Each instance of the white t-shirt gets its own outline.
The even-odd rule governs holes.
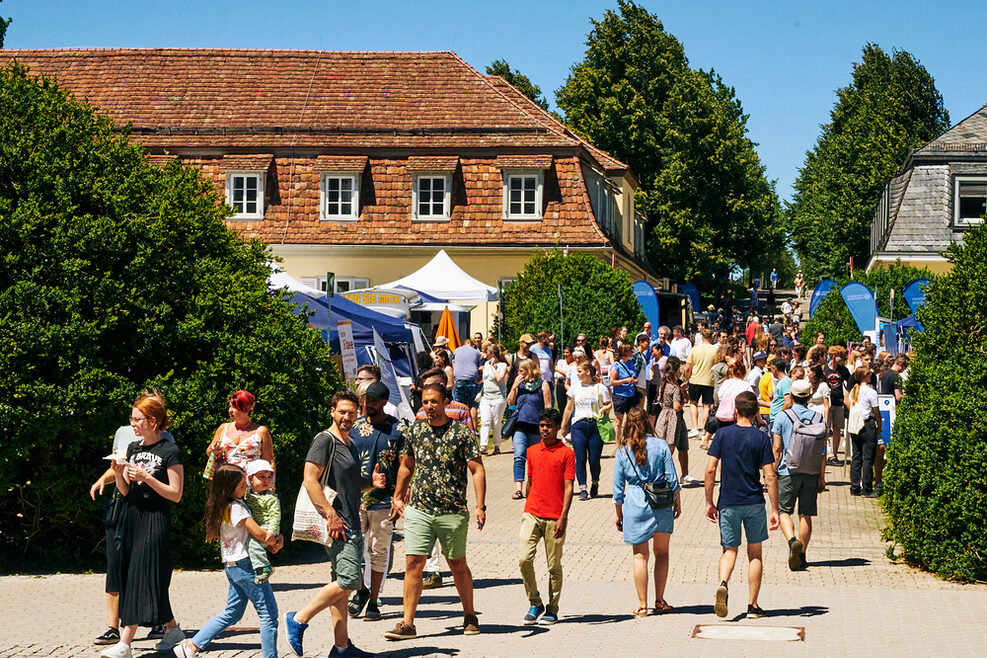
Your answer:
[[[594,384],[590,386],[585,386],[577,379],[570,387],[566,395],[573,399],[574,408],[571,423],[585,419],[595,419],[598,415],[601,406],[611,401],[609,389],[601,384]]]
[[[807,407],[811,410],[820,414],[825,414],[825,400],[828,399],[831,393],[831,389],[826,381],[821,381],[818,385],[816,389],[810,397],[808,401]]]
[[[553,366],[551,351],[548,347],[543,347],[536,343],[529,348],[530,352],[538,357],[542,379],[547,382],[552,382],[553,378],[552,374]]]
[[[244,522],[247,518],[251,518],[250,511],[242,501],[237,500],[231,503],[227,511],[229,518],[224,518],[223,522],[220,527],[220,540],[221,554],[223,562],[235,562],[248,557],[246,546],[249,534]]]
[[[677,357],[684,363],[692,346],[688,338],[684,337],[673,339],[670,344],[671,355]]]
[[[575,366],[575,360],[571,365],[563,358],[559,358],[556,363],[556,369],[554,373],[554,380],[557,382],[569,377],[571,371]]]
[[[858,393],[858,397],[856,405],[861,413],[861,418],[865,421],[872,416],[873,408],[879,407],[879,402],[878,395],[875,389],[869,385],[861,385]]]
[[[756,366],[752,366],[751,370],[748,373],[746,379],[747,383],[756,388],[759,384],[760,380],[764,373],[762,369]]]

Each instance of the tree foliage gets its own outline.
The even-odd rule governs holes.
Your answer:
[[[628,163],[641,182],[636,205],[648,216],[647,254],[655,269],[673,279],[694,281],[701,289],[724,283],[731,269],[751,267],[757,257],[782,250],[780,208],[773,184],[767,181],[753,144],[747,136],[746,116],[734,92],[715,72],[691,69],[681,43],[664,29],[657,17],[630,0],[618,0],[618,11],[607,11],[588,36],[584,59],[572,67],[569,77],[555,95],[569,125],[592,143]]]
[[[794,185],[795,193],[787,209],[789,233],[809,279],[845,276],[851,255],[858,267],[864,265],[869,255],[870,226],[885,183],[898,173],[910,150],[935,138],[949,127],[949,117],[931,74],[907,51],[895,51],[889,56],[878,45],[866,44],[861,62],[854,63],[852,84],[837,90],[837,101],[813,149],[809,153]]]
[[[902,265],[900,261],[889,267],[868,272],[856,271],[853,279],[845,278],[837,280],[837,288],[829,292],[819,305],[815,314],[803,324],[801,336],[803,344],[811,345],[818,332],[824,333],[830,345],[834,339],[841,339],[847,342],[860,342],[863,337],[842,297],[838,289],[852,280],[860,282],[874,290],[880,316],[900,320],[912,314],[902,294],[903,288],[916,278],[924,277],[931,279],[933,275],[926,269]],[[895,290],[894,310],[892,314],[890,290]]]
[[[904,399],[898,410],[884,475],[883,505],[887,513],[886,537],[898,545],[905,560],[950,579],[987,581],[987,442],[987,322],[982,311],[987,307],[987,227],[979,226],[966,234],[965,242],[950,247],[945,254],[955,265],[949,274],[935,278],[926,290],[926,304],[917,314],[926,331],[913,341],[915,355],[906,384]]]
[[[215,560],[215,547],[204,544],[201,522],[205,493],[204,450],[216,426],[224,419],[228,395],[243,386],[259,396],[255,419],[271,428],[283,492],[298,484],[309,438],[328,422],[328,400],[338,381],[327,347],[279,295],[266,290],[270,252],[263,243],[243,241],[223,223],[229,212],[212,183],[176,161],[161,169],[150,165],[143,151],[90,106],[75,101],[50,79],[36,80],[15,63],[0,72],[0,362],[0,427],[4,446],[0,470],[0,565],[3,570],[37,567],[46,569],[101,568],[101,501],[90,502],[89,486],[104,470],[113,432],[127,419],[132,402],[145,387],[159,387],[168,399],[176,438],[185,464],[185,496],[173,509],[175,560],[187,566]]]
[[[490,63],[486,68],[486,74],[500,76],[547,112],[549,105],[542,92],[541,88],[537,85],[533,84],[529,78],[516,69],[512,69],[507,61],[502,59],[497,59]]]
[[[503,344],[516,349],[518,339],[523,333],[545,331],[554,332],[558,343],[572,344],[577,333],[585,333],[592,346],[600,336],[609,335],[611,328],[625,325],[631,328],[642,327],[645,319],[632,288],[632,283],[624,271],[612,268],[609,264],[588,254],[578,253],[565,254],[557,248],[548,253],[536,252],[502,295],[500,306],[504,317],[500,327]],[[562,315],[560,319],[559,290],[561,286]]]
[[[10,18],[5,19],[0,15],[0,49],[3,49],[4,41],[7,29],[13,20]]]

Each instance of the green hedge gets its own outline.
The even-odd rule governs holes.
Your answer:
[[[631,330],[639,330],[645,321],[627,273],[591,255],[580,253],[565,254],[560,250],[554,249],[547,253],[535,252],[518,276],[503,293],[500,304],[503,320],[500,324],[502,344],[515,351],[519,337],[526,332],[535,333],[543,330],[555,333],[559,344],[572,345],[578,332],[586,333],[589,347],[596,349],[599,337],[609,334],[610,328],[627,325]],[[560,319],[560,287],[562,310]]]
[[[310,438],[329,422],[328,402],[339,380],[325,343],[281,297],[267,292],[269,250],[264,244],[241,240],[224,222],[229,212],[212,183],[176,161],[163,168],[150,166],[142,149],[91,107],[73,100],[51,80],[36,80],[14,64],[0,71],[0,441],[0,571],[102,569],[102,501],[90,501],[89,486],[106,468],[112,433],[125,422],[139,391],[150,386],[164,390],[173,414],[173,430],[186,466],[184,499],[173,508],[173,552],[178,566],[216,565],[217,548],[204,544],[201,520],[206,489],[201,474],[205,446],[226,414],[226,399],[236,389],[247,388],[259,396],[255,418],[273,432],[283,508],[288,519]]]
[[[927,304],[918,315],[926,330],[914,340],[915,355],[906,384],[904,401],[899,407],[884,475],[885,489],[883,503],[889,521],[884,534],[907,562],[930,570],[945,578],[967,581],[987,580],[987,383],[987,229],[984,225],[966,233],[965,245],[955,245],[946,253],[955,266],[950,274],[935,278],[926,291]]]

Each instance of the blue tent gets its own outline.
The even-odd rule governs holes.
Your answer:
[[[414,377],[416,373],[413,332],[418,326],[359,305],[339,295],[333,297],[330,308],[325,297],[297,292],[288,299],[297,305],[300,314],[303,305],[307,305],[308,311],[314,314],[308,319],[312,325],[323,332],[323,336],[336,354],[340,353],[337,323],[343,319],[351,322],[358,363],[362,365],[373,362],[370,356],[373,346],[373,329],[377,330],[388,347],[396,370],[399,376]]]

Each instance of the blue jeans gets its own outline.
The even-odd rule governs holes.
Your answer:
[[[270,581],[259,585],[254,583],[254,573],[248,557],[236,562],[235,566],[225,566],[225,572],[229,582],[228,598],[225,610],[205,623],[202,628],[191,640],[194,645],[203,651],[217,635],[241,619],[245,611],[248,601],[254,604],[260,623],[261,645],[264,658],[278,658],[277,643],[278,611]]]
[[[600,463],[603,445],[596,421],[592,419],[582,419],[571,425],[571,439],[576,461],[575,468],[577,482],[581,488],[586,486],[586,462],[588,457],[592,482],[598,482],[600,477],[601,469]]]
[[[514,482],[524,482],[525,478],[526,454],[528,448],[540,442],[540,434],[536,431],[533,433],[527,433],[520,429],[514,432],[513,441],[514,458],[513,467]]]
[[[452,397],[454,401],[459,402],[471,408],[477,407],[478,403],[475,398],[481,387],[473,380],[455,380],[454,387],[452,393]]]

